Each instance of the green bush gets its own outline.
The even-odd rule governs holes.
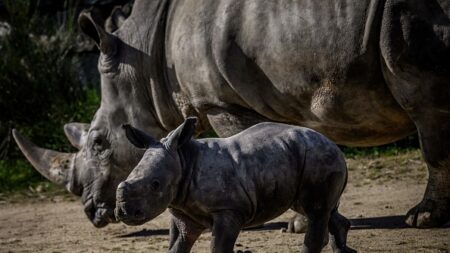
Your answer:
[[[89,122],[99,103],[99,97],[94,86],[82,85],[76,67],[80,60],[74,50],[77,32],[75,18],[75,5],[66,3],[66,11],[57,17],[45,16],[31,9],[31,0],[6,0],[5,5],[10,17],[7,34],[0,37],[0,94],[0,191],[7,191],[23,187],[44,179],[26,162],[11,137],[11,129],[15,128],[43,146],[64,151],[72,150],[63,134],[63,124],[73,121]]]
[[[419,139],[416,133],[396,142],[380,146],[372,147],[350,147],[342,146],[340,147],[343,152],[347,158],[354,158],[372,156],[370,157],[390,156],[394,156],[400,154],[400,153],[418,149],[420,148]]]

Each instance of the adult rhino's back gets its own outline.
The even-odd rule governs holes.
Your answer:
[[[371,145],[389,142],[413,131],[413,125],[393,98],[383,79],[378,46],[382,4],[377,1],[285,1],[202,1],[186,0],[175,7],[171,13],[169,36],[167,48],[168,62],[176,71],[181,90],[198,110],[206,113],[214,107],[223,108],[231,107],[249,109],[270,120],[292,123],[316,129],[338,142],[348,144]]]

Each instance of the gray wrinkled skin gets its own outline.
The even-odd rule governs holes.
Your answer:
[[[78,154],[63,154],[41,150],[20,138],[16,139],[23,152],[39,171],[53,181],[66,183],[73,180],[78,192],[95,181],[97,193],[85,193],[90,196],[98,195],[97,202],[105,203],[110,214],[116,184],[128,174],[142,156],[142,152],[128,145],[120,129],[121,124],[129,123],[146,131],[156,138],[160,138],[190,115],[199,117],[198,133],[213,130],[221,137],[231,136],[259,122],[275,121],[308,127],[320,132],[339,144],[354,146],[373,146],[391,142],[418,131],[424,156],[429,169],[428,185],[422,201],[408,212],[407,221],[411,226],[424,227],[438,226],[450,220],[450,54],[450,2],[445,0],[352,0],[326,1],[298,0],[294,1],[176,0],[136,0],[130,18],[120,21],[121,27],[111,35],[98,26],[96,19],[85,13],[80,16],[80,25],[83,31],[95,40],[101,51],[99,63],[102,86],[102,103],[87,131],[79,131],[75,136],[85,136]],[[102,145],[95,144],[98,137],[102,140]]]
[[[195,140],[190,140],[195,130],[196,118],[189,118],[160,143],[138,130],[126,125],[127,136],[133,144],[140,148],[146,148],[143,158],[125,181],[118,185],[117,194],[116,217],[129,225],[139,225],[156,217],[169,207],[172,213],[171,240],[169,252],[188,252],[199,235],[206,228],[211,228],[213,237],[211,248],[211,252],[232,252],[236,238],[242,228],[259,225],[280,215],[290,208],[307,216],[309,220],[309,228],[306,234],[303,252],[320,252],[323,246],[328,243],[328,230],[333,237],[333,247],[335,252],[353,252],[345,245],[349,222],[337,212],[337,206],[347,180],[347,171],[344,158],[338,147],[322,135],[310,129],[276,123],[260,123],[232,137]]]

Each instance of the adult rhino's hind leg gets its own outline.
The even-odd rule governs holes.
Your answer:
[[[385,78],[394,97],[414,122],[419,134],[423,156],[428,168],[429,174],[427,187],[422,201],[408,212],[406,221],[409,225],[417,227],[434,227],[442,225],[450,221],[450,56],[450,1],[431,0],[411,1],[388,0],[385,5],[380,38],[380,46],[384,64],[383,69]]]
[[[446,113],[429,113],[432,119],[428,119],[425,115],[423,120],[419,120],[416,124],[418,128],[424,160],[426,161],[429,173],[428,184],[422,201],[413,208],[407,213],[406,222],[410,225],[416,227],[435,227],[440,226],[450,221],[450,114]]]

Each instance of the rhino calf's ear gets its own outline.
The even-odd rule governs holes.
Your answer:
[[[138,148],[145,149],[152,145],[157,143],[153,138],[142,131],[136,128],[135,128],[128,124],[125,124],[121,126],[125,131],[127,139],[136,147]]]
[[[192,137],[195,132],[197,119],[196,117],[190,117],[185,120],[185,122],[172,132],[168,138],[167,143],[170,148],[170,149],[175,150],[177,149],[186,143],[191,140]]]

